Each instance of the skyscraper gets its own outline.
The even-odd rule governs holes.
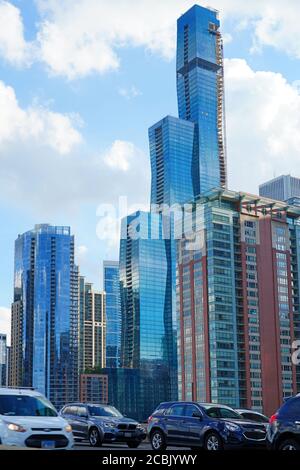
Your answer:
[[[79,338],[79,365],[80,373],[83,373],[89,370],[103,368],[106,364],[106,325],[105,302],[105,293],[95,291],[92,284],[85,281],[84,277],[80,276],[79,284],[80,286]]]
[[[22,386],[22,374],[23,354],[22,350],[23,340],[23,312],[22,301],[18,300],[13,303],[11,309],[11,343],[10,366],[10,373],[9,384],[14,387],[18,387]]]
[[[119,261],[104,261],[103,266],[103,286],[106,296],[106,367],[111,368],[116,367],[120,367],[121,343],[121,315],[120,292],[119,267]]]
[[[7,366],[7,338],[5,334],[0,334],[0,386],[6,386],[7,382],[7,371],[8,373]]]
[[[152,176],[151,195],[151,204],[170,204],[189,202],[195,197],[215,187],[226,187],[227,183],[225,118],[224,103],[224,85],[223,50],[218,13],[214,10],[196,5],[179,18],[177,26],[177,89],[179,118],[167,117],[150,128],[149,133]]]
[[[289,204],[300,205],[300,179],[289,175],[282,175],[280,176],[260,185],[259,190],[259,194],[264,197],[287,202]]]
[[[141,407],[145,403],[145,411],[162,401],[177,397],[177,361],[176,282],[176,247],[173,212],[169,213],[166,206],[181,206],[192,201],[207,190],[217,187],[225,188],[227,183],[226,164],[223,59],[223,50],[217,11],[195,5],[178,20],[177,45],[177,86],[179,118],[167,116],[149,129],[150,154],[152,179],[151,184],[151,212],[134,214],[123,220],[120,250],[120,265],[122,324],[122,363],[124,367],[148,370],[148,382],[140,386]],[[147,227],[154,223],[159,231],[168,226],[169,235],[161,239],[153,236]],[[132,240],[129,228],[139,218],[139,236]]]
[[[22,316],[22,361],[21,381],[22,386],[34,387],[48,397],[58,408],[67,402],[78,399],[78,269],[74,262],[74,237],[70,234],[70,227],[57,227],[46,224],[36,225],[34,229],[18,236],[15,245],[14,305],[20,301]],[[19,339],[17,334],[12,336],[12,351],[18,350]]]
[[[216,190],[207,193],[195,203],[190,216],[195,221],[190,232],[184,232],[184,236],[178,243],[177,290],[178,339],[179,377],[179,397],[184,400],[213,401],[237,407],[253,408],[262,411],[269,416],[280,406],[283,399],[300,390],[299,373],[292,361],[293,341],[300,338],[299,296],[300,242],[300,209],[283,203],[244,193]]]
[[[176,333],[172,315],[172,285],[170,275],[170,239],[164,239],[163,232],[162,214],[138,212],[122,220],[122,234],[120,248],[120,275],[122,318],[122,333],[121,364],[123,368],[136,369],[139,379],[139,386],[135,390],[139,395],[133,399],[139,403],[140,419],[146,419],[160,401],[176,399],[177,395],[177,376]]]

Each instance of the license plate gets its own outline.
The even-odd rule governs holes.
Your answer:
[[[41,444],[41,448],[46,449],[54,449],[55,447],[55,441],[42,441]]]
[[[125,437],[131,437],[132,434],[128,432],[125,432],[124,436],[125,434]]]

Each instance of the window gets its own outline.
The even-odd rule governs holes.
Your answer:
[[[192,405],[187,405],[185,411],[185,416],[192,417],[198,417],[202,416],[202,413],[200,411],[196,406]]]
[[[184,414],[185,405],[174,405],[168,410],[166,414],[170,416],[183,416]]]

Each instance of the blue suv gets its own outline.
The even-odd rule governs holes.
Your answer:
[[[270,418],[270,423],[267,434],[268,446],[275,450],[300,450],[300,394],[286,400],[279,410]]]
[[[213,404],[190,402],[169,402],[160,404],[159,406],[148,420],[148,433],[152,447],[156,452],[165,450],[167,446],[178,446],[195,448],[200,447],[210,451],[216,451],[228,448],[257,447],[262,447],[266,445],[266,428],[264,424],[258,423],[245,419],[231,408],[227,406]]]

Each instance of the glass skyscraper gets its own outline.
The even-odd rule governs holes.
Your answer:
[[[119,261],[104,261],[103,266],[103,287],[106,294],[106,320],[107,318],[106,327],[106,366],[109,368],[120,367],[121,341],[121,314],[120,293],[119,270]]]
[[[164,239],[163,224],[163,215],[154,213],[138,212],[122,220],[122,234],[120,248],[120,273],[122,320],[122,334],[121,363],[122,367],[139,371],[139,381],[137,401],[140,412],[139,419],[145,419],[161,401],[177,399],[177,370],[176,337],[172,314],[172,283],[170,265],[170,238]]]
[[[34,387],[48,397],[58,408],[68,401],[78,400],[78,269],[74,262],[74,239],[69,227],[60,227],[44,224],[36,225],[34,229],[18,236],[15,245],[14,292],[14,302],[22,302],[22,351],[21,370],[22,386]],[[19,339],[13,337],[12,342]]]
[[[225,188],[227,184],[224,97],[223,47],[218,13],[214,10],[196,5],[178,19],[177,32],[177,89],[179,118],[167,117],[150,128],[149,133],[152,177],[151,196],[151,204],[171,204],[189,202],[195,197],[213,188],[220,187]]]

